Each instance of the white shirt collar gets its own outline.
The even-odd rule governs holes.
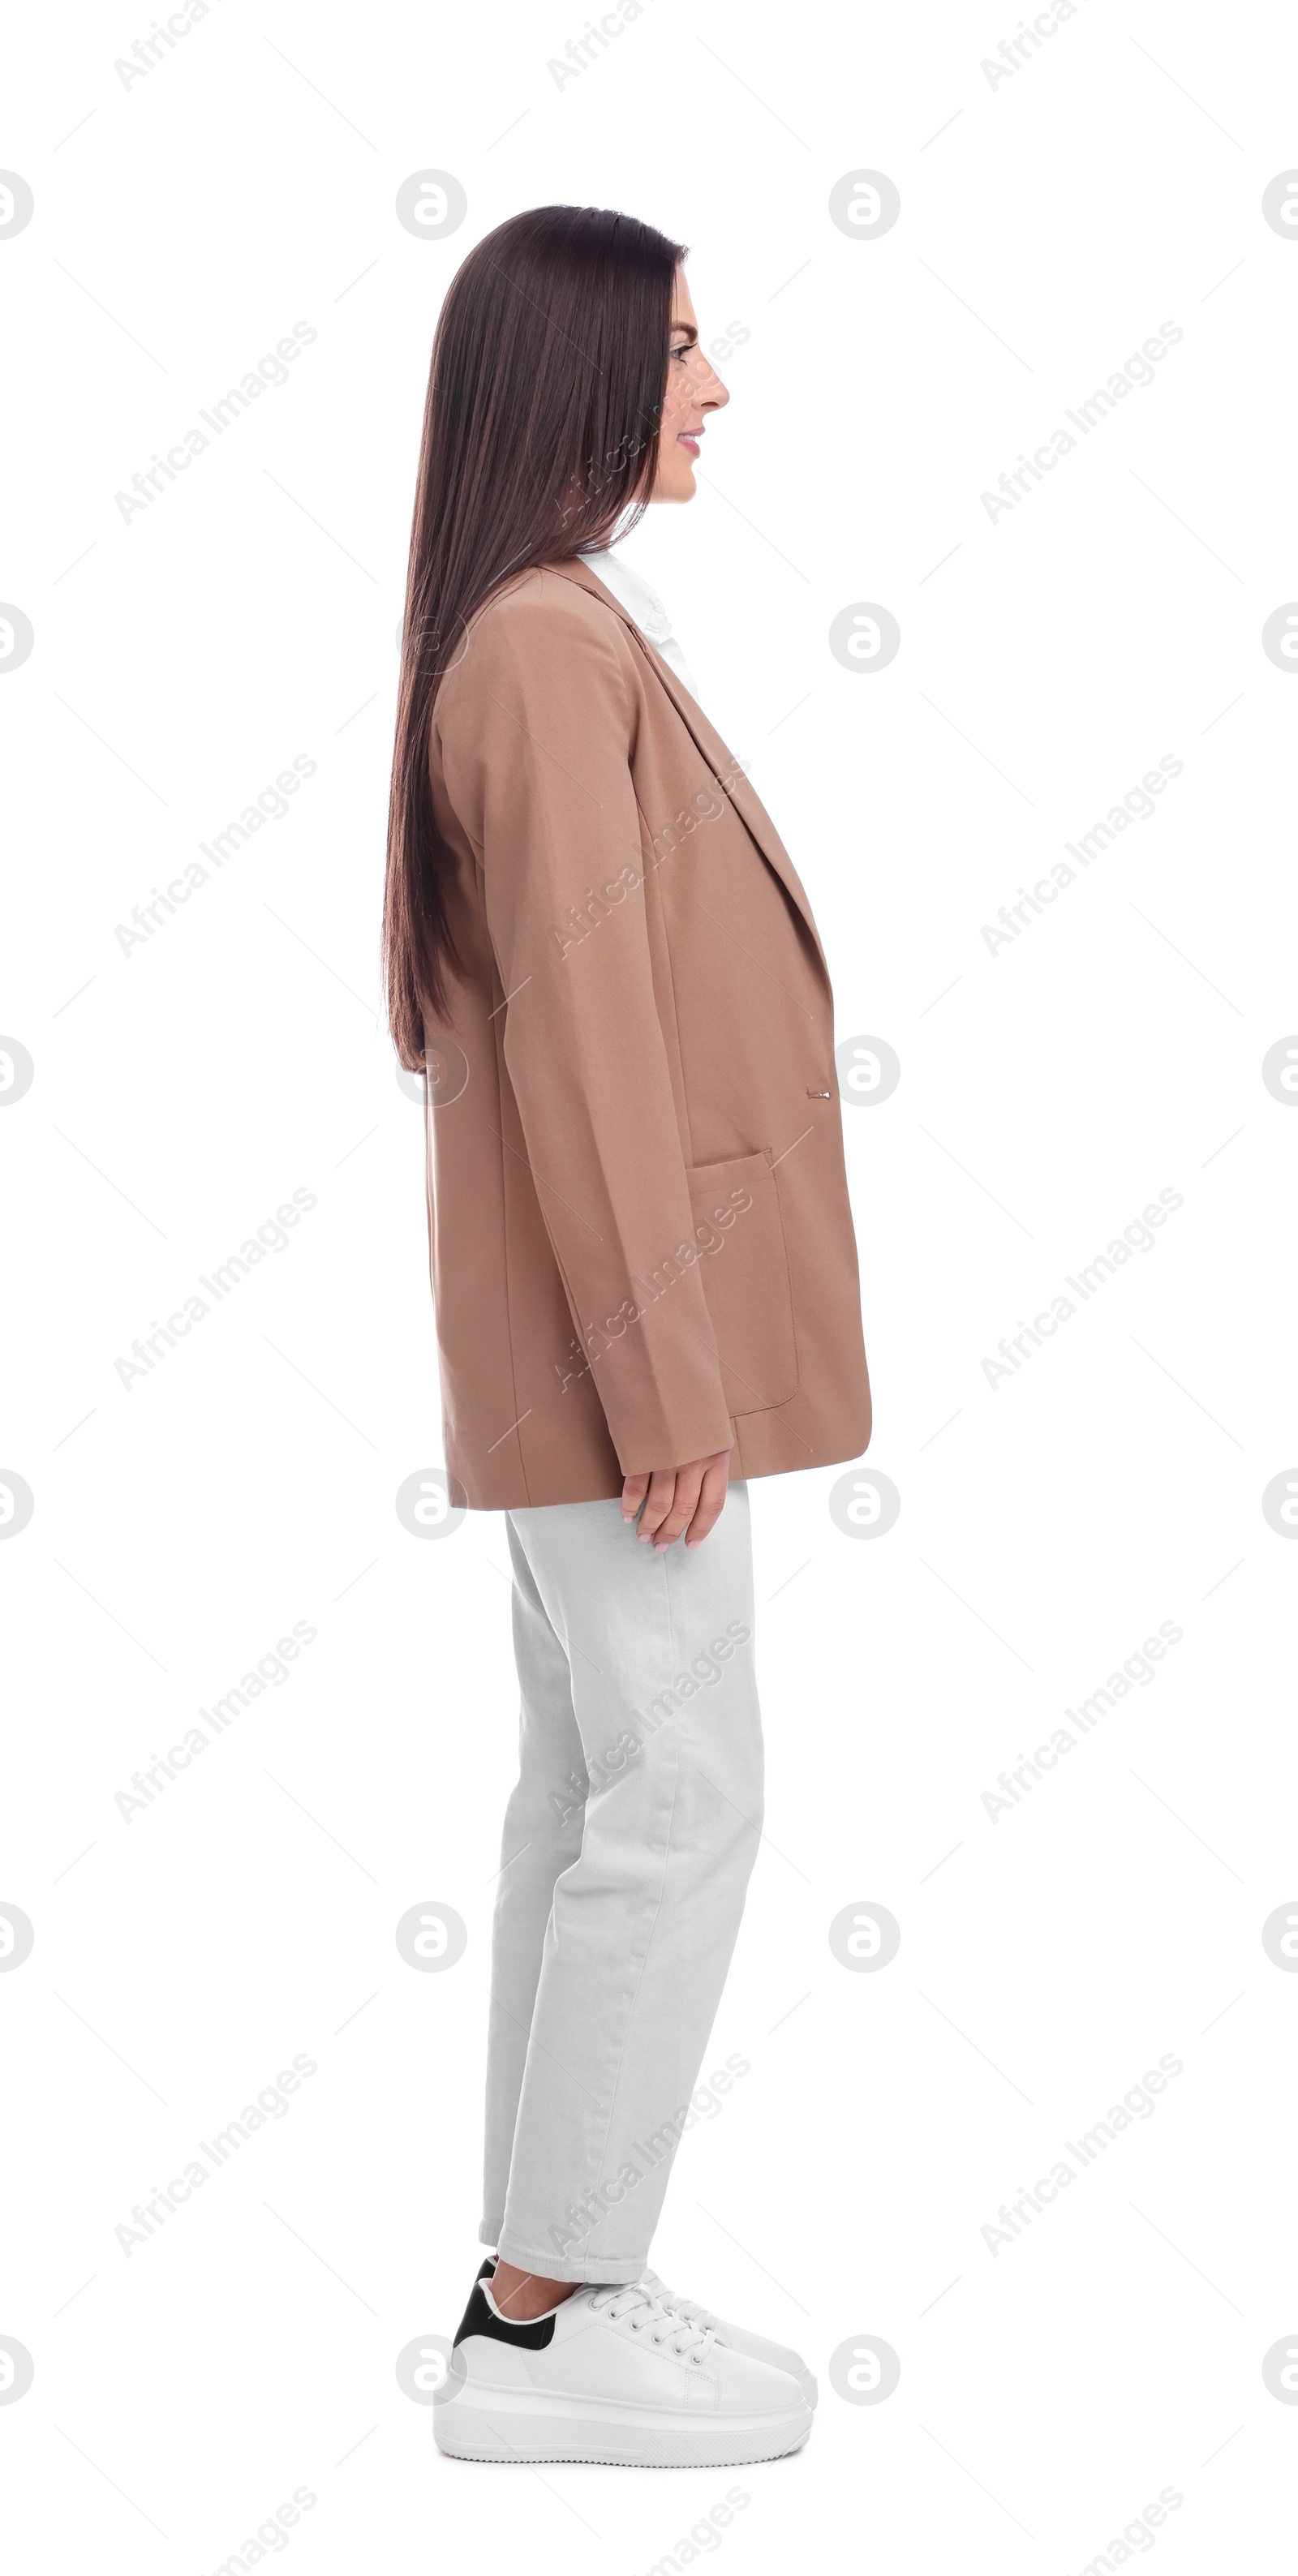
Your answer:
[[[587,550],[580,557],[628,611],[642,631],[696,699],[700,693],[674,633],[663,600],[650,583],[622,557],[616,547]]]

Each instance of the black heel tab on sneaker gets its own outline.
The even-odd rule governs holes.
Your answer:
[[[508,2345],[534,2351],[544,2350],[554,2338],[555,2314],[529,2322],[512,2322],[496,2314],[487,2304],[480,2279],[476,2281],[454,2341],[456,2347],[469,2335],[481,2335]]]

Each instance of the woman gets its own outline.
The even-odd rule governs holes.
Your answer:
[[[762,1816],[748,1480],[856,1457],[869,1439],[869,1397],[834,1072],[831,987],[807,898],[768,816],[701,709],[658,600],[608,549],[649,503],[689,500],[701,437],[729,397],[701,351],[678,246],[634,218],[555,206],[510,219],[470,252],[447,293],[433,350],[413,531],[391,817],[384,943],[393,1034],[403,1065],[428,1068],[429,1216],[447,1459],[458,1501],[507,1514],[521,1707],[519,1779],[506,1814],[494,1933],[482,2241],[497,2249],[474,2285],[435,2422],[439,2447],[460,2457],[723,2465],[779,2456],[807,2439],[816,2386],[797,2355],[673,2297],[645,2263],[735,1940]]]

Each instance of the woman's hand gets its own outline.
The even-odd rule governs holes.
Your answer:
[[[625,1521],[632,1522],[643,1505],[638,1536],[641,1542],[651,1541],[656,1551],[667,1548],[684,1532],[687,1547],[697,1547],[717,1522],[727,1497],[729,1450],[679,1467],[636,1474],[625,1478],[621,1507]]]

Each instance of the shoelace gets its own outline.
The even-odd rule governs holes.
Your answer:
[[[677,2303],[669,2304],[660,2291],[650,2289],[641,2284],[612,2285],[596,2290],[590,2297],[590,2308],[604,2310],[612,2318],[625,2318],[635,2331],[649,2330],[649,2340],[659,2346],[667,2345],[678,2358],[687,2358],[698,2364],[714,2341],[713,2330],[682,2314]]]
[[[715,2334],[717,2320],[702,2304],[672,2292],[655,2273],[648,2271],[642,2276],[641,2286],[667,2310],[692,2323],[706,2324]]]

